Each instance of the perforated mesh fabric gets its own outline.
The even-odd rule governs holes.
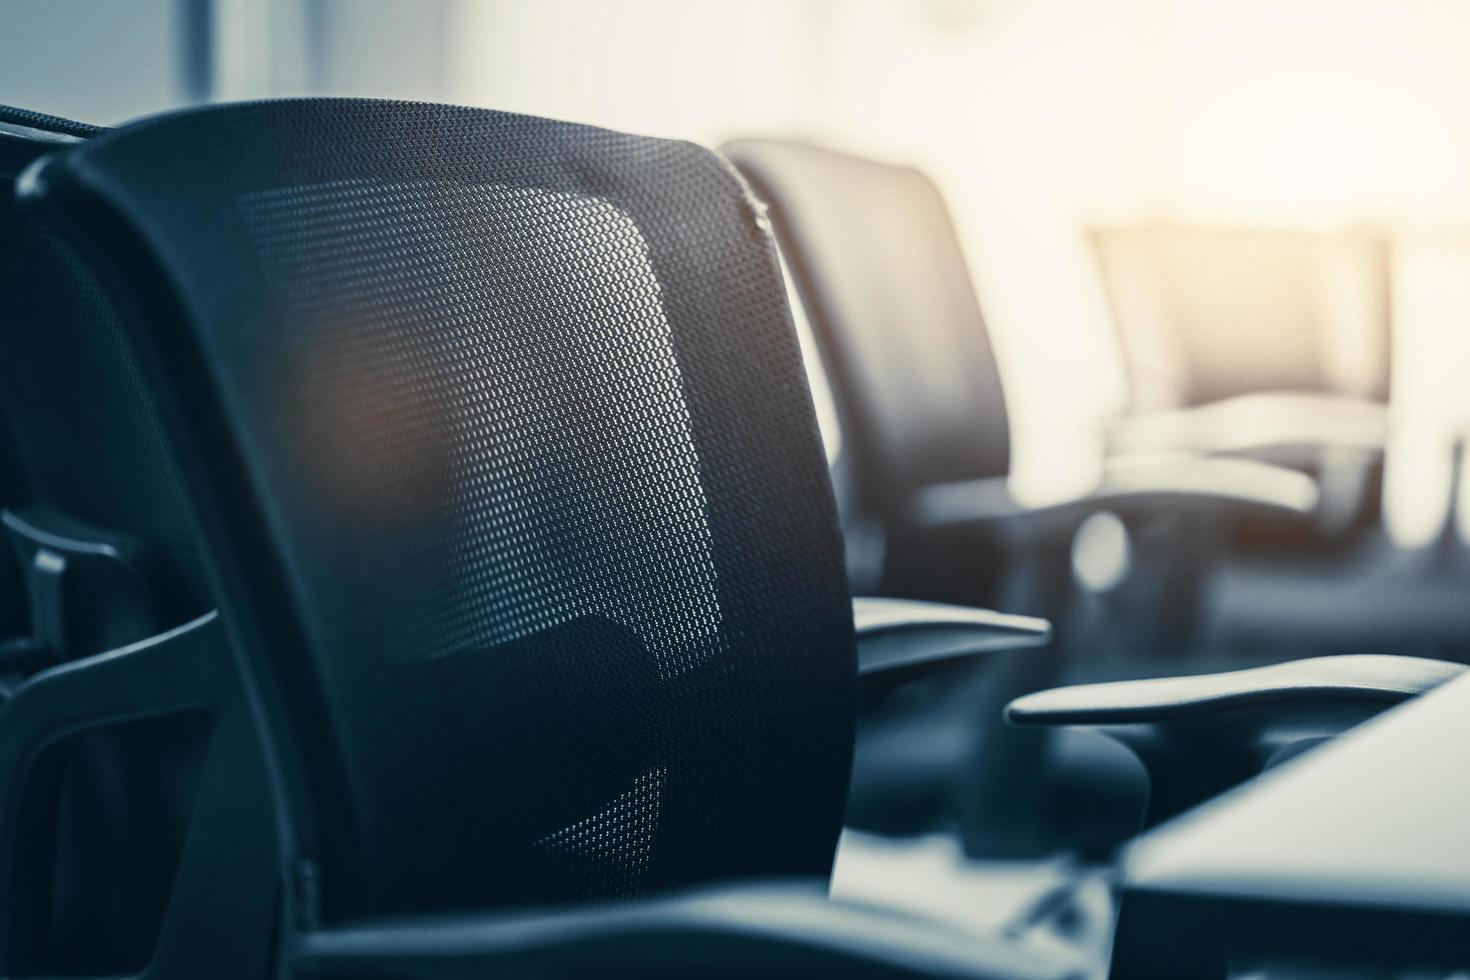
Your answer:
[[[296,739],[326,738],[313,779],[330,913],[609,899],[720,877],[828,873],[840,820],[851,746],[854,667],[850,616],[832,500],[807,389],[768,236],[743,186],[712,153],[687,145],[482,110],[358,101],[302,101],[194,111],[133,126],[60,157],[47,173],[79,202],[103,203],[128,232],[104,247],[149,250],[178,295],[182,321],[140,321],[140,335],[189,417],[218,416],[247,485],[229,484],[218,447],[194,446],[235,534],[264,536],[269,562],[238,570],[243,580],[280,582],[290,618],[229,598],[273,640],[253,652],[286,683],[306,664],[320,699],[297,699]],[[238,540],[219,554],[255,554]],[[345,785],[337,801],[320,787]]]
[[[7,124],[24,127],[48,134],[57,134],[79,138],[85,138],[103,131],[102,127],[18,107],[0,105],[0,124]]]
[[[662,678],[674,677],[720,652],[720,613],[699,464],[668,322],[642,237],[629,219],[598,198],[510,187],[353,182],[246,195],[240,204],[267,277],[283,285],[288,316],[320,327],[297,348],[302,379],[335,402],[303,436],[303,456],[332,503],[373,516],[404,499],[419,498],[461,516],[436,545],[454,565],[454,591],[429,582],[416,603],[434,623],[431,656],[527,637],[578,616],[604,616],[639,632]],[[364,482],[389,472],[393,501],[368,500]],[[392,352],[386,374],[361,370],[378,349]],[[571,519],[580,533],[548,533]],[[422,644],[423,621],[411,628]],[[400,469],[406,449],[415,463]],[[386,215],[376,203],[396,202]]]
[[[1010,446],[1006,405],[994,352],[955,227],[939,188],[922,172],[799,142],[743,139],[722,148],[771,207],[776,229],[811,320],[834,368],[836,387],[855,426],[849,435],[859,446],[858,470],[868,505],[891,510],[905,505],[910,492],[927,484],[1006,475],[1009,468]]]

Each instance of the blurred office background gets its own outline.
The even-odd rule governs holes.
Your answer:
[[[1109,423],[1127,410],[1165,408],[1263,389],[1309,389],[1389,403],[1382,536],[1392,554],[1410,556],[1470,541],[1470,492],[1460,498],[1458,443],[1470,417],[1470,164],[1470,6],[1427,0],[611,0],[76,0],[7,0],[7,24],[24,43],[0,58],[0,101],[105,124],[198,101],[318,94],[459,101],[710,143],[747,135],[794,135],[925,168],[950,201],[999,353],[1014,439],[1013,492],[1027,500],[1063,499],[1095,480]],[[1444,630],[1470,629],[1450,612]]]

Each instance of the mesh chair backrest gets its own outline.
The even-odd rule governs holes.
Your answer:
[[[107,211],[94,239],[120,265],[145,252],[174,315],[138,319],[141,347],[177,406],[177,444],[198,459],[196,498],[218,515],[212,556],[221,579],[242,584],[224,602],[265,677],[277,679],[290,710],[292,747],[305,760],[328,914],[605,899],[721,877],[828,873],[845,794],[852,725],[854,652],[838,532],[814,418],[769,238],[743,185],[716,156],[693,146],[490,111],[354,100],[310,100],[198,110],[135,124],[53,159],[38,190],[77,224],[81,203]]]
[[[13,456],[0,462],[12,475],[12,491],[0,506],[37,505],[109,531],[132,536],[152,550],[158,614],[175,624],[209,608],[195,541],[172,457],[164,445],[154,406],[123,330],[118,312],[66,244],[17,206],[13,186],[26,165],[46,152],[60,150],[103,129],[22,110],[0,107],[0,139],[9,142],[0,159],[0,306],[0,411],[13,433]]]
[[[912,489],[931,483],[1005,475],[1009,466],[1009,438],[1006,408],[995,358],[964,256],[946,204],[935,185],[921,172],[797,142],[743,139],[722,148],[770,207],[776,231],[818,336],[826,349],[860,449],[859,469],[880,507],[898,505]]]

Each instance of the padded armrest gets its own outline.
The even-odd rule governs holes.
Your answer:
[[[1051,640],[1051,624],[1044,619],[1001,613],[985,609],[905,599],[863,597],[852,600],[861,684],[866,694],[900,684],[920,673],[978,655],[1043,646]]]
[[[1120,420],[1109,435],[1110,449],[1119,452],[1173,452],[1234,453],[1294,447],[1355,450],[1367,453],[1381,452],[1388,438],[1388,407],[1379,401],[1306,392],[1275,392],[1251,394],[1196,407],[1143,413]]]
[[[680,977],[823,976],[989,978],[996,980],[1060,980],[1087,975],[1081,963],[1040,956],[1018,945],[887,911],[828,899],[823,886],[787,883],[721,888],[598,908],[392,921],[326,930],[307,935],[299,946],[297,967],[314,976],[390,976],[418,980],[510,975],[530,977],[577,976]]]
[[[909,505],[910,518],[923,528],[934,529],[961,526],[996,526],[1011,533],[1030,534],[1069,531],[1092,514],[1105,510],[1130,515],[1146,516],[1173,511],[1217,510],[1224,514],[1270,516],[1304,519],[1311,514],[1320,498],[1316,482],[1306,475],[1287,468],[1245,459],[1191,456],[1122,459],[1109,464],[1097,487],[1083,496],[1048,505],[1028,506],[1013,501],[1003,479],[977,480],[930,485],[915,493]]]
[[[1320,491],[1312,478],[1289,468],[1242,458],[1191,456],[1165,456],[1161,457],[1127,457],[1110,460],[1098,488],[1085,499],[1100,502],[1116,499],[1115,509],[1125,509],[1134,498],[1163,497],[1181,503],[1197,502],[1205,505],[1226,506],[1242,510],[1306,516],[1316,507]]]
[[[1198,803],[1299,750],[1336,735],[1391,706],[1425,692],[1466,671],[1465,665],[1413,657],[1354,655],[1307,659],[1259,668],[1208,675],[1102,683],[1052,689],[1018,698],[1007,707],[1006,720],[1018,725],[1085,726],[1109,735],[1135,752],[1148,770],[1153,788],[1146,822],[1148,826]]]

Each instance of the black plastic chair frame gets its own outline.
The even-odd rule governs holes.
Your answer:
[[[41,776],[46,750],[72,736],[104,727],[152,717],[197,713],[206,716],[210,728],[208,756],[156,957],[144,977],[260,977],[273,929],[278,889],[275,816],[269,808],[255,722],[218,614],[213,611],[185,625],[127,647],[49,668],[24,681],[0,712],[0,802],[0,966],[7,975],[30,975],[28,940],[35,939],[37,907],[19,898],[44,868],[43,856],[31,847],[22,809],[23,787]]]

